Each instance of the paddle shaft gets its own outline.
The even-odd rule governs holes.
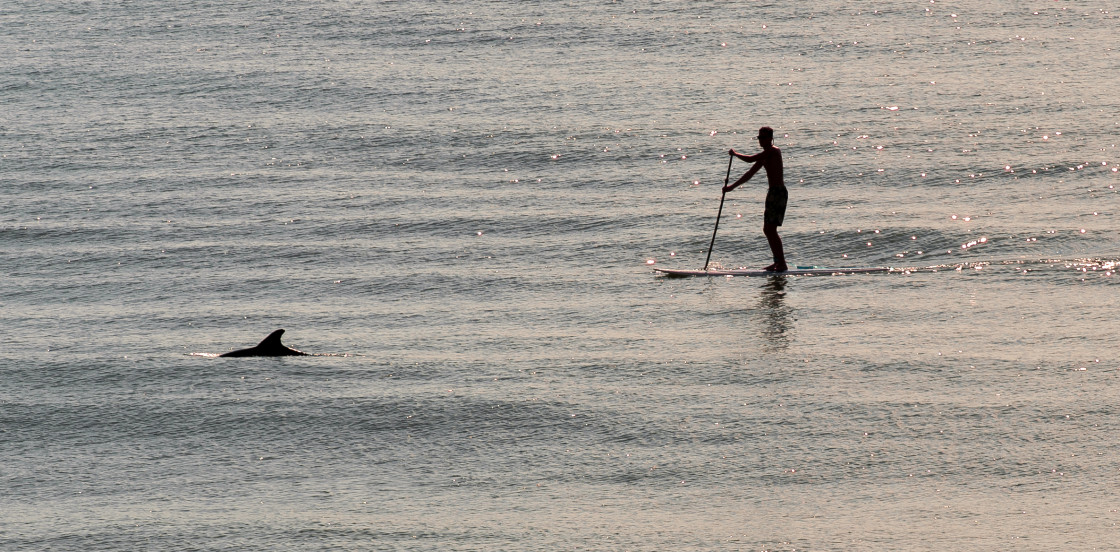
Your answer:
[[[718,211],[712,238],[709,247],[704,267],[704,270],[707,270],[715,240],[716,234],[718,230],[719,221],[722,213],[722,209],[726,193],[721,191],[721,199]],[[729,156],[728,166],[724,186],[726,187],[729,182],[730,172],[734,158],[733,156]]]

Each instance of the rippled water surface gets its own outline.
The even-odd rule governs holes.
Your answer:
[[[0,550],[1108,550],[1118,543],[1117,296],[1120,98],[1116,93],[1118,16],[1106,2],[828,2],[809,3],[635,2],[160,2],[8,3],[0,7],[0,102],[0,325]],[[808,277],[666,279],[652,268],[702,268],[712,235],[730,148],[752,151],[758,126],[771,125],[784,155],[790,207],[781,233],[793,265],[893,267],[888,274]],[[762,178],[727,195],[712,255],[713,265],[760,267],[771,262],[761,228]],[[316,357],[215,358],[215,354],[251,346],[281,327],[286,344]]]

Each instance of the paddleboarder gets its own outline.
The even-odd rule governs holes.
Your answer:
[[[773,145],[773,129],[767,126],[759,128],[758,140],[763,151],[753,155],[745,155],[730,149],[729,155],[754,164],[746,173],[735,182],[723,188],[723,194],[729,192],[748,181],[761,168],[765,168],[769,185],[769,189],[766,197],[763,230],[773,254],[774,263],[763,270],[774,272],[783,272],[788,270],[781,239],[776,230],[783,223],[788,196],[783,177],[783,163],[780,149]]]

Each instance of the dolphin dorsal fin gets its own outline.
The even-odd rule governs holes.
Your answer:
[[[281,343],[281,337],[285,330],[279,329],[270,334],[258,344],[258,348],[275,348],[284,347]]]

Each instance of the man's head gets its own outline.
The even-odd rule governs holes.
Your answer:
[[[772,143],[773,139],[773,128],[766,126],[759,128],[758,139],[760,144],[764,146]]]

